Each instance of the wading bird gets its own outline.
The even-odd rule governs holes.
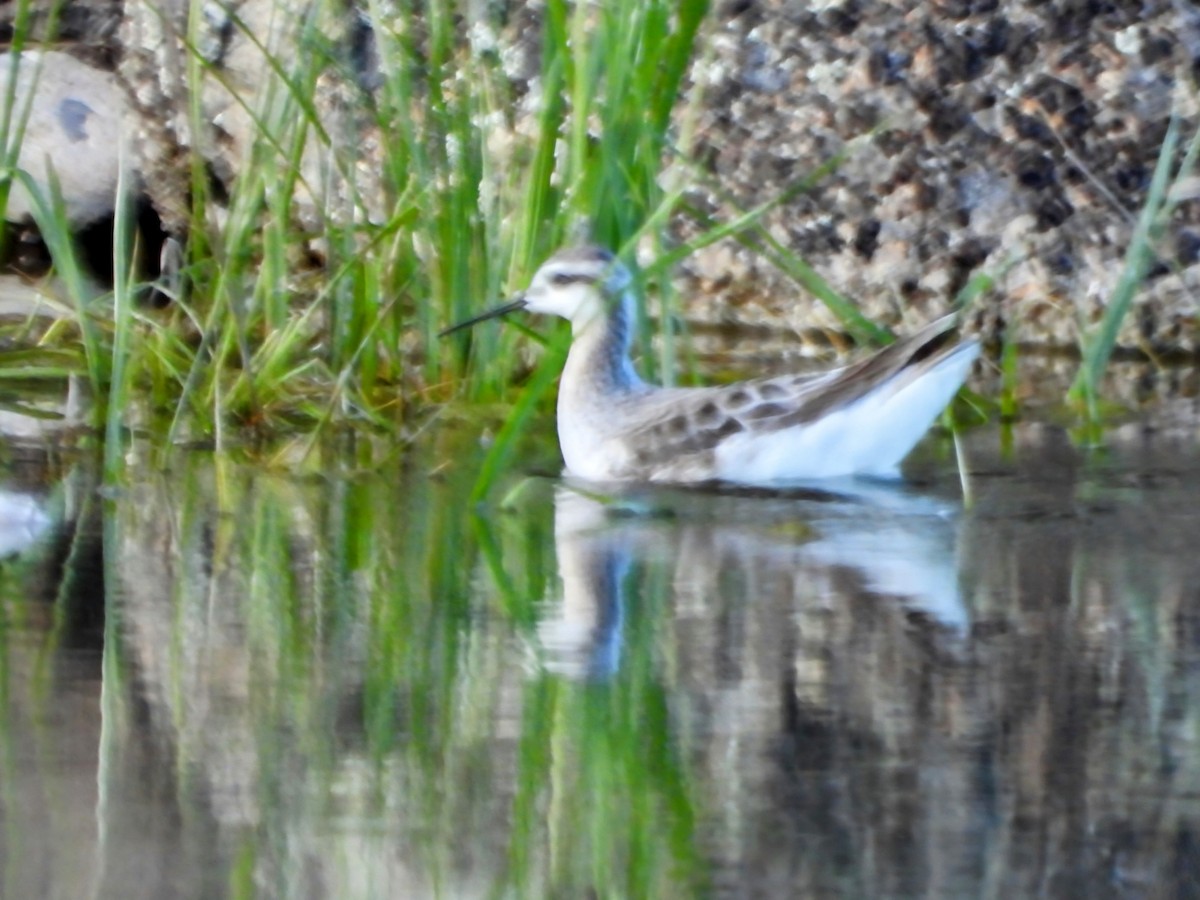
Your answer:
[[[447,329],[442,335],[518,310],[562,316],[572,323],[572,343],[561,379],[557,409],[557,432],[568,475],[593,481],[689,483],[711,481],[764,485],[848,475],[894,475],[901,461],[962,386],[980,349],[975,341],[957,341],[954,316],[948,316],[850,366],[821,373],[771,376],[716,387],[666,388],[645,383],[637,374],[629,358],[636,309],[630,273],[608,250],[592,245],[558,251],[539,268],[526,291],[510,302]]]

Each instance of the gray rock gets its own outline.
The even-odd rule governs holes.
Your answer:
[[[70,226],[81,227],[113,213],[119,177],[121,135],[126,112],[125,96],[111,73],[87,65],[67,54],[51,51],[24,51],[19,59],[15,89],[10,92],[11,54],[0,54],[0,98],[13,95],[11,134],[16,132],[26,108],[28,115],[17,164],[34,178],[43,194],[49,200],[49,171],[56,173]],[[27,223],[33,219],[34,202],[22,183],[14,179],[5,216],[9,222]]]

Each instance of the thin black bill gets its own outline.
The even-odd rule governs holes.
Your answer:
[[[525,308],[526,302],[522,296],[514,300],[453,325],[439,332],[439,337],[444,337],[455,332],[465,329],[485,320],[505,315]]]

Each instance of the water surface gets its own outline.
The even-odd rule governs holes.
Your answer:
[[[1059,428],[971,431],[967,506],[950,447],[923,444],[904,484],[846,481],[782,493],[655,490],[604,498],[549,478],[512,477],[479,509],[466,501],[481,456],[470,437],[440,433],[410,453],[387,457],[359,448],[328,450],[299,474],[181,453],[165,469],[133,454],[127,483],[97,491],[88,463],[37,450],[12,455],[6,469],[0,593],[0,887],[3,897],[784,897],[1200,897],[1200,459],[1193,435],[1115,431],[1104,452],[1079,450]],[[545,441],[532,456],[554,459]]]

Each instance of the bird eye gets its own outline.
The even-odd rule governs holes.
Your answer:
[[[553,285],[562,287],[572,284],[577,280],[577,276],[564,272],[556,272],[551,277],[551,281]]]

